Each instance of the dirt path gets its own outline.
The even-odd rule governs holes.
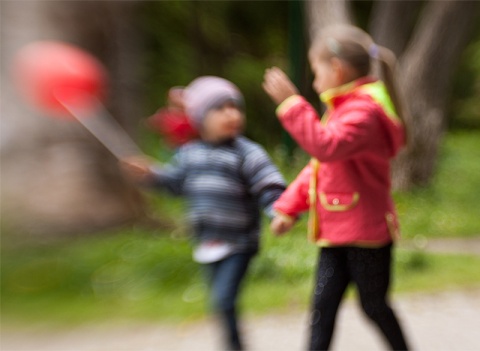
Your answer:
[[[422,249],[429,252],[448,253],[458,253],[465,254],[480,255],[480,235],[469,238],[455,238],[427,239],[422,236],[417,236],[415,239],[411,240],[400,241],[400,247]]]
[[[218,350],[218,343],[215,326],[210,319],[201,322],[172,325],[153,324],[147,325],[126,323],[115,325],[94,325],[59,331],[54,331],[40,327],[11,330],[2,327],[1,351],[184,351],[205,351]],[[480,288],[475,290],[446,292],[435,294],[422,294],[402,295],[398,297],[395,304],[397,311],[412,345],[415,350],[432,351],[469,351],[480,350]],[[248,339],[249,351],[286,351],[303,350],[306,334],[307,314],[295,312],[288,314],[269,315],[261,317],[246,316],[244,328]],[[364,350],[373,351],[386,349],[375,331],[365,320],[355,302],[350,300],[345,302],[340,310],[333,350]]]

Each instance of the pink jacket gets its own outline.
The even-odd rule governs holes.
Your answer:
[[[319,96],[328,108],[321,122],[313,107],[302,97],[298,95],[289,98],[279,106],[277,113],[282,124],[302,148],[315,158],[302,171],[274,205],[275,211],[295,217],[311,208],[309,221],[310,239],[320,245],[338,245],[381,246],[394,240],[399,234],[397,217],[391,195],[390,168],[389,162],[405,143],[405,132],[401,121],[397,116],[383,83],[369,78],[363,78],[346,85],[328,91]]]

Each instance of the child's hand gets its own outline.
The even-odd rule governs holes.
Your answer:
[[[266,70],[264,77],[264,81],[262,85],[265,91],[272,99],[277,105],[281,103],[290,96],[298,94],[298,90],[292,82],[288,77],[282,70],[277,67],[273,67]]]
[[[132,156],[120,160],[120,166],[124,173],[125,173],[134,180],[138,182],[148,182],[152,176],[152,172],[150,168],[154,163],[154,161],[150,159],[146,156]]]
[[[168,95],[168,103],[169,107],[174,108],[178,110],[183,111],[185,110],[185,107],[183,98],[184,88],[182,87],[174,87],[169,90]]]
[[[295,222],[295,220],[291,217],[284,215],[277,214],[272,220],[270,225],[270,229],[276,236],[280,236],[284,234],[290,230],[293,226]]]

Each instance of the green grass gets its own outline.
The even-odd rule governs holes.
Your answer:
[[[151,195],[150,201],[155,210],[169,218],[175,228],[154,230],[136,227],[128,228],[118,231],[51,243],[47,245],[10,245],[8,240],[2,240],[2,274],[1,279],[2,321],[9,324],[42,322],[59,326],[97,321],[132,319],[143,321],[184,321],[201,318],[207,311],[207,293],[201,270],[191,259],[191,247],[186,237],[182,217],[183,201]],[[450,135],[442,150],[439,172],[431,187],[406,194],[396,194],[404,234],[407,238],[422,235],[428,237],[457,236],[466,237],[480,234],[480,225],[476,200],[480,187],[479,166],[480,132]],[[305,239],[305,217],[287,237],[275,238],[266,231],[262,237],[262,252],[255,260],[246,284],[242,301],[246,312],[255,314],[307,308],[318,250]],[[400,293],[416,291],[432,291],[480,286],[480,256],[435,254],[414,250],[396,249],[393,291]],[[308,158],[299,155],[294,167],[286,168],[286,177],[291,180]]]
[[[138,229],[125,232],[121,235],[86,238],[62,244],[39,248],[9,250],[2,255],[2,322],[14,323],[37,322],[65,325],[96,321],[133,319],[145,321],[163,320],[176,322],[203,317],[207,309],[207,294],[200,268],[190,259],[190,247],[187,239],[174,239],[167,237],[156,237]],[[255,314],[305,308],[309,299],[317,250],[305,241],[304,234],[298,230],[288,237],[280,238],[264,235],[262,254],[257,257],[247,280],[243,300],[246,312]],[[480,286],[480,257],[464,255],[444,255],[398,249],[396,253],[394,291],[403,292],[436,290]]]
[[[429,292],[467,288],[480,288],[480,271],[478,267],[480,256],[456,254],[428,254],[424,252],[416,250],[407,250],[399,249],[396,253],[394,286],[396,291],[401,292]]]
[[[472,132],[459,132],[448,135],[440,151],[438,169],[431,185],[427,188],[417,189],[409,193],[403,193],[395,194],[395,198],[404,236],[411,237],[418,235],[424,235],[428,237],[460,237],[480,235],[480,214],[478,200],[480,196],[480,131]]]

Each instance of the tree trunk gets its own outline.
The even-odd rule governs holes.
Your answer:
[[[343,23],[352,23],[349,0],[338,0],[334,1],[328,0],[308,0],[306,3],[306,16],[308,25],[310,40],[313,40],[319,32],[321,28],[332,24]]]
[[[102,59],[121,60],[119,53],[104,52],[106,41],[119,42],[118,38],[107,36],[102,26],[111,14],[99,5],[104,2],[72,1],[1,1],[2,36],[1,67],[1,112],[2,116],[1,125],[2,138],[1,153],[1,176],[2,226],[11,232],[35,235],[87,232],[130,221],[142,214],[142,204],[139,194],[120,174],[116,160],[79,124],[46,117],[26,104],[13,90],[9,75],[11,62],[16,51],[28,42],[44,39],[63,40],[85,48]],[[133,104],[137,102],[128,91],[126,81],[124,86],[112,90],[111,102],[122,100]],[[123,2],[110,2],[109,6],[122,6]],[[120,74],[119,70],[113,69],[113,73]]]
[[[419,11],[421,3],[417,1],[375,1],[370,18],[370,25],[369,32],[376,43],[386,47],[393,51],[397,57],[401,55],[407,45]]]
[[[410,112],[406,117],[406,124],[409,136],[409,147],[400,154],[393,166],[393,186],[397,189],[407,190],[415,186],[424,186],[429,182],[434,174],[438,150],[445,128],[447,105],[451,90],[450,86],[452,76],[464,49],[468,43],[475,21],[478,17],[479,1],[466,1],[446,0],[428,2],[424,7],[423,12],[418,13],[421,3],[413,1],[376,1],[372,9],[370,27],[371,33],[376,42],[389,48],[396,53],[400,63],[398,68],[399,86],[407,104],[406,109]],[[306,9],[309,21],[310,39],[324,26],[333,23],[350,23],[349,1],[309,0],[306,5]]]
[[[145,98],[144,84],[141,78],[147,74],[143,60],[144,56],[144,45],[143,38],[138,29],[137,14],[140,4],[136,1],[100,1],[96,6],[102,6],[106,16],[103,29],[105,39],[104,44],[107,49],[108,54],[105,60],[106,64],[110,71],[112,100],[109,105],[109,110],[131,135],[137,130],[139,118],[147,115]]]
[[[428,3],[421,15],[419,24],[416,29],[408,48],[400,58],[400,85],[409,107],[409,117],[406,121],[409,137],[409,148],[400,155],[394,166],[394,175],[393,182],[395,187],[406,190],[414,186],[423,186],[428,184],[434,174],[439,146],[446,128],[446,111],[451,89],[451,80],[462,53],[469,41],[475,20],[478,16],[479,3],[475,1],[435,1]]]

